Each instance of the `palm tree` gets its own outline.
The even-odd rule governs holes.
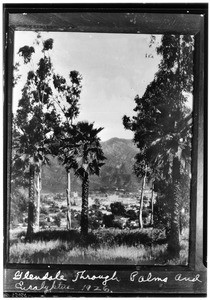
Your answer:
[[[144,94],[141,98],[137,95],[135,98],[136,106],[133,110],[138,113],[130,119],[127,115],[123,117],[123,123],[126,129],[134,131],[134,141],[139,149],[139,156],[137,161],[140,165],[140,170],[139,174],[143,176],[146,164],[157,177],[160,176],[165,182],[166,186],[171,189],[170,195],[171,205],[171,228],[170,237],[168,243],[168,249],[174,256],[178,256],[180,247],[179,243],[178,212],[178,203],[181,183],[180,176],[183,172],[188,172],[190,166],[191,152],[191,121],[192,117],[186,104],[187,100],[185,93],[191,93],[193,89],[193,61],[194,39],[188,35],[183,36],[167,34],[162,36],[161,44],[156,48],[157,53],[162,55],[158,71],[155,75],[153,81],[148,85]],[[146,162],[142,167],[142,161]]]
[[[65,157],[63,162],[68,169],[73,168],[75,175],[81,179],[82,183],[82,200],[81,223],[81,232],[82,236],[87,235],[88,231],[88,206],[89,184],[89,176],[94,174],[99,175],[100,169],[104,164],[105,157],[100,143],[100,139],[97,135],[104,128],[93,128],[94,124],[86,122],[79,122],[75,125],[72,125],[69,129],[69,138],[65,139],[65,145],[63,145],[63,153],[65,153]]]
[[[158,133],[159,135],[153,136],[153,140],[150,141],[145,149],[144,153],[153,169],[159,172],[165,178],[169,179],[171,192],[171,217],[170,232],[168,242],[168,251],[174,256],[178,256],[180,248],[179,237],[179,215],[180,217],[179,207],[181,188],[181,175],[190,170],[191,142],[191,114],[187,116],[182,115],[182,118],[174,122],[174,128],[168,132],[168,128],[166,126],[162,134]]]
[[[134,141],[139,149],[139,152],[136,157],[136,166],[135,171],[137,175],[143,177],[146,172],[146,168],[149,168],[154,177],[158,178],[160,176],[164,179],[166,184],[169,183],[168,187],[172,189],[170,198],[171,216],[170,233],[168,243],[168,251],[174,256],[178,256],[180,248],[179,237],[179,211],[180,181],[180,177],[183,172],[188,172],[190,167],[191,151],[191,135],[192,115],[185,105],[185,98],[182,93],[169,87],[167,92],[159,94],[161,101],[157,101],[156,97],[148,96],[146,91],[144,98],[135,98],[137,104],[136,111],[138,111],[138,116],[131,121],[128,117],[124,117],[123,121],[126,128],[134,131]],[[148,90],[152,89],[152,84]]]

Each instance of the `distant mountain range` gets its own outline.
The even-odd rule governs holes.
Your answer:
[[[136,192],[140,187],[140,181],[135,175],[133,171],[134,158],[138,151],[132,140],[116,138],[112,138],[109,140],[101,143],[104,153],[106,157],[105,165],[101,169],[100,176],[94,176],[96,175],[90,177],[90,191],[111,192],[117,190],[124,190],[127,192]],[[44,166],[42,173],[42,186],[43,192],[48,193],[58,193],[66,191],[66,182],[67,184],[66,172],[64,166],[59,162],[57,158],[51,157],[49,166]],[[81,193],[81,181],[77,178],[76,178],[72,170],[71,181],[71,190]]]

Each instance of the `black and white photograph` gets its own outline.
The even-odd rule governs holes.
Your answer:
[[[200,117],[203,113],[198,102],[201,87],[198,66],[199,52],[195,30],[141,30],[138,21],[146,26],[150,15],[127,12],[111,14],[103,12],[66,13],[32,13],[32,18],[26,9],[26,13],[12,13],[9,22],[16,25],[13,35],[9,75],[13,77],[7,84],[10,101],[8,107],[8,137],[7,180],[6,231],[7,235],[6,260],[8,265],[31,266],[31,270],[53,265],[55,277],[45,272],[42,276],[17,271],[13,277],[16,290],[21,293],[45,291],[52,291],[55,285],[61,291],[61,285],[55,284],[45,289],[44,283],[34,286],[25,284],[29,279],[40,280],[65,280],[65,275],[61,275],[62,266],[77,265],[80,271],[75,274],[71,282],[103,280],[102,287],[109,290],[108,281],[119,285],[120,277],[115,269],[108,275],[88,275],[85,266],[105,267],[133,268],[129,282],[167,284],[170,275],[152,274],[156,267],[181,270],[195,264],[197,251],[204,251],[204,244],[197,245],[199,232],[199,224],[204,218],[198,207],[203,208],[198,188],[199,166],[203,162],[198,153],[200,144],[198,137]],[[203,280],[198,272],[186,276],[177,271],[174,277],[177,284],[193,284],[192,291],[196,292],[197,287]],[[142,267],[151,270],[145,275],[139,277],[137,270]],[[82,291],[93,292],[91,285],[84,285]],[[127,32],[120,30],[122,24],[128,28]],[[159,15],[154,14],[154,28]],[[187,292],[191,293],[191,287],[187,286]],[[172,16],[174,24],[179,22]],[[94,30],[89,27],[93,22]],[[200,18],[196,24],[200,27]]]
[[[161,36],[82,33],[45,33],[17,32],[15,39],[15,69],[13,99],[11,215],[9,260],[14,263],[52,263],[143,264],[188,264],[191,164],[193,64],[194,38],[189,35],[165,35]]]

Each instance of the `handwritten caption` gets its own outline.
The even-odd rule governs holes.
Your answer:
[[[54,275],[50,275],[47,271],[43,276],[34,274],[28,270],[24,272],[19,270],[14,273],[13,279],[15,282],[15,289],[18,291],[23,293],[28,292],[38,292],[49,293],[53,291],[60,291],[64,292],[71,291],[77,291],[75,285],[77,283],[82,283],[81,291],[88,292],[96,292],[111,293],[113,292],[110,287],[109,283],[120,283],[121,279],[117,271],[114,271],[111,275],[107,274],[99,274],[95,275],[89,274],[87,270],[79,271],[75,272],[71,279],[65,277],[61,270],[57,271]],[[140,271],[134,271],[128,274],[128,282],[132,282],[141,284],[146,283],[152,283],[156,282],[164,284],[172,280],[176,282],[184,282],[193,283],[197,282],[201,283],[200,273],[190,277],[185,276],[181,273],[176,274],[173,278],[166,277],[154,275],[150,272],[147,274],[142,275]]]

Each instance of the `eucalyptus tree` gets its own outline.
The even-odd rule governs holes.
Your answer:
[[[70,128],[73,124],[74,119],[79,115],[79,101],[82,87],[81,85],[82,77],[79,72],[74,70],[69,73],[70,85],[64,77],[57,74],[53,74],[53,81],[54,87],[57,92],[56,98],[55,99],[60,109],[62,118],[58,128],[54,131],[54,135],[50,143],[53,144],[53,152],[58,156],[60,161],[64,162],[65,158],[65,151],[63,148],[63,143],[64,145],[67,138],[67,141],[71,132]],[[67,229],[70,230],[71,228],[71,182],[70,169],[68,165],[64,163],[66,170],[67,174],[67,187],[66,191],[67,199]]]
[[[63,151],[64,158],[63,162],[68,169],[73,169],[76,176],[80,178],[82,182],[82,199],[81,222],[81,232],[82,236],[87,235],[88,231],[88,206],[89,184],[89,177],[95,174],[99,176],[100,169],[104,164],[105,157],[103,152],[98,134],[104,128],[94,128],[94,123],[82,122],[78,122],[78,123],[67,128],[68,134],[69,137],[62,141],[63,143],[62,147]]]
[[[65,112],[65,119],[77,115],[78,108],[74,104],[76,100],[66,88],[64,78],[55,74],[51,59],[50,52],[53,48],[53,39],[42,40],[40,34],[36,40],[37,44],[35,47],[24,46],[19,49],[19,54],[23,59],[24,64],[29,64],[26,82],[22,90],[22,94],[14,119],[14,127],[13,134],[15,138],[13,145],[14,160],[15,162],[14,167],[18,167],[29,174],[29,200],[27,236],[30,237],[33,232],[35,223],[34,212],[36,209],[36,228],[39,229],[40,190],[41,192],[41,165],[49,162],[48,157],[49,154],[56,155],[55,147],[52,147],[53,142],[53,137],[60,133]],[[36,68],[32,62],[33,54],[41,47],[40,58]],[[73,83],[70,89],[75,89],[75,95],[77,91],[74,85],[77,77],[73,71],[71,74]],[[61,105],[61,99],[71,103],[72,110],[65,108],[65,104]]]
[[[136,166],[137,164],[136,175],[143,177],[147,166],[151,171],[157,178],[163,178],[171,189],[171,211],[170,234],[168,242],[168,250],[174,256],[178,257],[180,248],[179,235],[179,214],[178,207],[181,186],[180,181],[182,173],[189,172],[191,155],[191,132],[192,118],[191,111],[187,106],[187,93],[191,93],[193,88],[193,40],[192,36],[163,35],[161,45],[157,49],[157,53],[162,56],[158,71],[155,75],[154,80],[148,85],[143,97],[135,96],[136,107],[134,109],[137,115],[130,118],[124,115],[123,122],[125,128],[134,131],[134,141],[139,149],[139,153],[136,157]]]
[[[46,142],[47,137],[56,125],[59,118],[56,111],[56,107],[53,101],[53,92],[49,82],[52,80],[52,65],[49,53],[53,46],[53,39],[48,39],[41,42],[41,59],[40,57],[36,70],[32,62],[32,57],[36,50],[36,48],[27,46],[21,47],[18,53],[23,59],[24,64],[30,64],[25,85],[22,90],[22,95],[19,101],[17,110],[14,119],[14,128],[13,133],[15,137],[13,145],[14,153],[14,161],[16,161],[16,167],[19,166],[23,172],[29,172],[29,196],[28,219],[28,223],[27,236],[30,237],[34,229],[35,224],[37,229],[39,229],[39,225],[41,181],[41,170],[42,164],[48,163],[48,156],[51,152]],[[36,225],[35,223],[34,215],[36,215]],[[34,196],[36,192],[37,197]]]

